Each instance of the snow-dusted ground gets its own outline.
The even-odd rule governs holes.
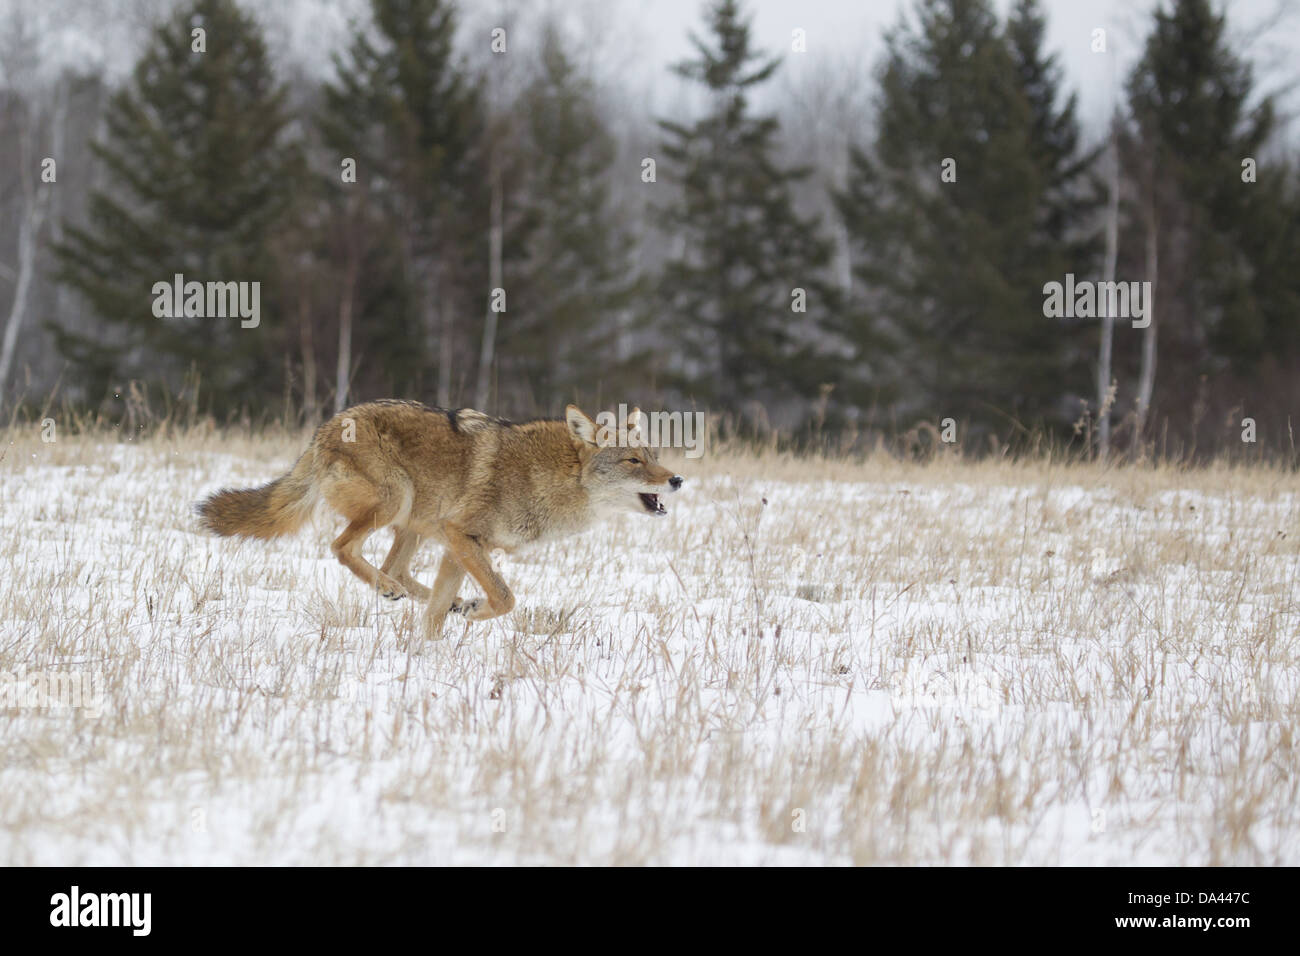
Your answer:
[[[1296,481],[1277,472],[1190,474],[949,465],[877,468],[718,460],[681,463],[689,481],[663,521],[629,515],[559,545],[499,561],[520,602],[512,616],[477,625],[453,619],[443,642],[413,642],[420,606],[379,601],[328,554],[337,523],[323,514],[298,536],[264,545],[212,539],[196,533],[190,505],[216,486],[262,483],[289,467],[297,444],[213,439],[130,443],[16,440],[0,462],[0,677],[50,690],[50,675],[77,676],[43,697],[0,699],[0,864],[619,863],[928,863],[1111,864],[1300,863],[1300,604]],[[416,578],[430,581],[434,553],[416,559]],[[384,532],[366,550],[377,561],[390,543]]]

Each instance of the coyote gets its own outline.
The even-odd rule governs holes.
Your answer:
[[[267,539],[295,532],[309,517],[320,498],[350,522],[331,547],[338,561],[386,598],[398,600],[409,595],[426,602],[425,634],[438,639],[448,612],[462,613],[470,620],[483,620],[509,613],[516,599],[489,559],[494,548],[507,551],[581,531],[602,515],[626,511],[658,516],[668,513],[662,497],[681,488],[684,479],[658,464],[656,453],[643,438],[643,416],[635,407],[617,428],[602,427],[572,404],[562,419],[513,423],[469,409],[446,410],[406,401],[384,400],[353,406],[323,424],[289,473],[259,488],[218,490],[197,506],[202,525],[218,535]],[[412,580],[408,562],[426,538],[442,544],[445,550],[431,589]],[[394,541],[381,568],[375,568],[361,553],[368,535],[386,526],[394,527]],[[455,594],[467,572],[483,589],[484,599],[464,600]]]

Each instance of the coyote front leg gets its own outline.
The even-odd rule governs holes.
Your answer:
[[[509,613],[515,605],[515,599],[509,587],[492,566],[487,551],[477,539],[447,524],[444,528],[444,538],[450,555],[454,556],[459,565],[475,579],[485,593],[485,600],[465,605],[464,609],[469,620],[485,620]]]
[[[358,577],[380,592],[382,596],[391,600],[398,600],[408,595],[404,585],[369,563],[361,553],[361,548],[369,534],[381,523],[380,513],[378,508],[367,511],[349,523],[342,534],[332,543],[331,549],[341,563]]]
[[[429,603],[425,613],[425,632],[430,639],[439,640],[443,637],[442,631],[446,617],[453,604],[457,590],[465,575],[465,571],[449,550],[443,555],[429,598]]]

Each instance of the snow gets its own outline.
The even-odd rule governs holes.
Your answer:
[[[381,602],[329,556],[336,525],[325,513],[295,538],[244,544],[200,535],[190,507],[216,486],[263,483],[289,467],[297,448],[213,442],[200,451],[183,442],[14,445],[0,470],[0,674],[83,674],[103,705],[0,708],[0,861],[6,864],[637,863],[664,864],[1300,864],[1296,719],[1300,696],[1295,495],[1279,482],[1222,483],[1175,475],[1125,483],[1027,469],[1017,479],[957,468],[859,480],[766,479],[761,466],[715,463],[670,500],[668,518],[619,517],[578,538],[497,561],[520,601],[512,616],[474,625],[453,618],[444,641],[418,640],[419,606]],[[421,553],[414,574],[429,582],[436,554]],[[389,546],[386,532],[366,546],[373,561]]]

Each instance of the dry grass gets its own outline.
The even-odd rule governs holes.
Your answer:
[[[44,444],[35,428],[18,428],[0,443],[0,674],[78,674],[102,694],[102,707],[23,706],[0,709],[0,863],[59,863],[1300,863],[1300,774],[1295,737],[1300,699],[1300,544],[1294,474],[1263,467],[1188,471],[996,463],[827,462],[731,452],[680,464],[689,481],[662,522],[631,515],[564,543],[500,561],[521,602],[513,615],[485,624],[455,624],[444,642],[411,643],[420,608],[380,602],[332,560],[326,543],[337,529],[324,516],[299,536],[265,545],[213,540],[196,534],[190,504],[220,484],[260,483],[287,468],[302,436],[253,438],[196,431],[139,442],[75,436]],[[423,553],[414,572],[427,582],[435,556]],[[367,547],[381,557],[387,534]]]

